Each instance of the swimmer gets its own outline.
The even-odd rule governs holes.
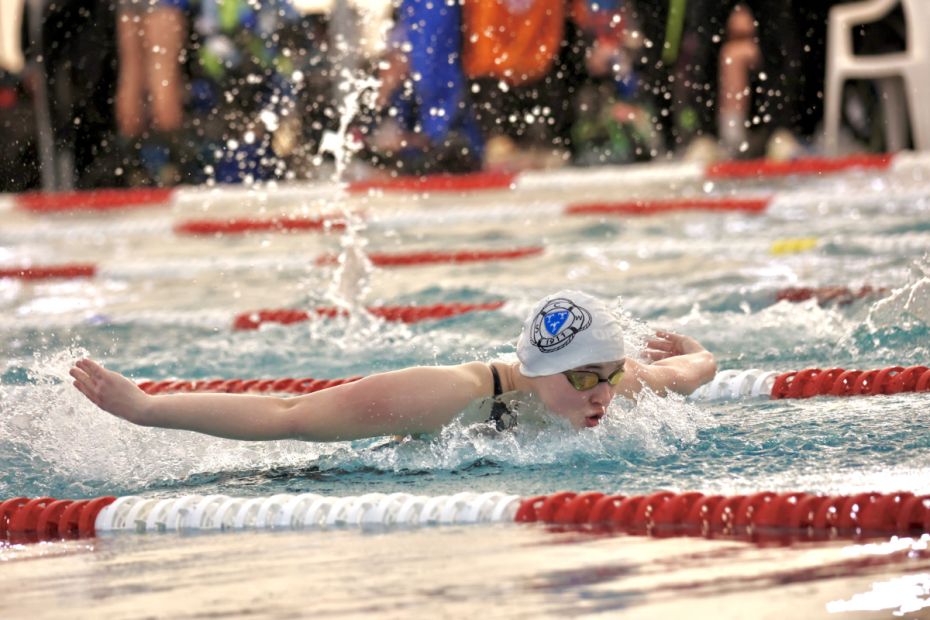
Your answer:
[[[578,429],[598,426],[616,395],[634,399],[645,387],[662,396],[670,392],[687,395],[713,378],[717,367],[713,355],[691,337],[660,331],[647,341],[644,364],[625,356],[622,330],[618,319],[602,301],[579,291],[564,290],[541,299],[526,320],[517,344],[517,362],[471,362],[452,366],[416,367],[370,375],[365,378],[302,396],[289,398],[234,394],[192,394],[148,395],[129,379],[88,359],[79,360],[70,371],[75,387],[101,409],[137,425],[189,430],[230,439],[251,440],[299,439],[309,441],[342,441],[393,435],[434,434],[474,403],[487,403],[490,413],[486,419],[500,430],[513,426],[520,413],[510,412],[503,396],[513,392],[537,399],[550,412]]]

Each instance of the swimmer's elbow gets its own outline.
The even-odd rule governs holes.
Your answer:
[[[717,363],[715,356],[708,351],[704,351],[702,357],[703,358],[700,365],[700,371],[699,382],[694,389],[695,389],[713,380],[718,370]]]
[[[707,351],[689,354],[689,359],[674,372],[672,378],[664,388],[668,391],[672,391],[682,395],[688,396],[703,385],[713,380],[717,370],[717,364],[714,355]],[[661,389],[658,393],[665,393]]]
[[[678,386],[673,386],[676,392],[686,396],[689,395],[705,384],[713,380],[717,371],[717,363],[714,355],[707,350],[693,354],[696,359],[692,359],[685,376]]]

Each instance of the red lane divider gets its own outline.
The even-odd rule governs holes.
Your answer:
[[[267,379],[249,379],[179,380],[149,381],[141,382],[137,385],[148,394],[189,393],[198,392],[245,393],[249,392],[272,393],[306,394],[356,381],[364,377],[354,376],[349,378],[327,379],[301,378]]]
[[[373,265],[380,267],[396,267],[429,264],[456,264],[496,260],[513,260],[538,255],[544,253],[544,247],[527,247],[510,250],[470,250],[445,252],[435,251],[428,251],[397,254],[375,253],[367,255]],[[320,266],[337,264],[338,255],[327,254],[318,258],[315,262]]]
[[[446,303],[424,306],[380,306],[370,307],[366,310],[375,316],[393,322],[413,323],[426,320],[448,318],[471,312],[496,310],[503,306],[503,301],[476,304],[458,303]],[[289,309],[277,310],[261,310],[240,314],[234,319],[233,330],[247,330],[256,329],[264,323],[292,324],[308,320],[314,315],[321,318],[332,318],[347,314],[343,311],[333,307],[322,307],[310,311]]]
[[[770,395],[773,399],[794,398],[807,398],[820,395],[847,396],[861,396],[907,392],[930,392],[930,368],[923,366],[903,367],[897,366],[880,370],[866,371],[849,371],[837,368],[827,370],[809,369],[781,374],[776,379]],[[148,381],[139,383],[139,387],[150,394],[186,392],[216,392],[239,393],[247,392],[307,394],[361,379],[362,375],[345,378],[325,379],[303,378],[229,379],[190,380],[174,379],[156,382]]]
[[[736,211],[754,213],[764,212],[770,202],[771,198],[748,199],[726,198],[683,198],[668,200],[641,200],[625,202],[587,203],[569,205],[565,210],[565,215],[645,215],[675,211],[699,210],[704,211]]]
[[[48,213],[70,211],[103,211],[148,206],[168,206],[173,194],[173,189],[151,188],[137,188],[135,189],[104,189],[100,190],[51,193],[34,192],[14,196],[14,203],[17,208],[37,213]]]
[[[477,173],[454,175],[433,175],[390,178],[356,182],[349,185],[349,191],[353,193],[364,193],[372,190],[394,192],[454,192],[497,189],[509,189],[516,180],[518,175],[514,173],[498,172],[483,172]]]
[[[837,368],[822,370],[818,368],[806,369],[800,371],[784,373],[776,377],[771,393],[771,399],[798,398],[808,398],[821,395],[846,396],[893,394],[904,392],[923,392],[930,391],[930,368],[924,366],[896,367],[866,371]]]
[[[244,234],[250,232],[277,232],[340,231],[346,228],[345,220],[321,217],[316,218],[306,217],[277,217],[275,218],[239,218],[224,220],[191,220],[179,223],[173,228],[176,234],[200,236],[219,235],[231,235]]]
[[[399,267],[432,264],[462,264],[476,262],[500,260],[514,260],[542,254],[545,249],[541,247],[527,247],[507,250],[487,250],[429,251],[393,254],[385,253],[374,253],[369,255],[372,264],[379,267]],[[0,268],[0,278],[15,278],[25,280],[36,280],[64,278],[94,277],[98,271],[98,266],[90,264],[67,264],[53,266],[10,268]],[[317,258],[314,263],[319,266],[335,265],[338,261],[338,255],[326,254]]]
[[[839,158],[826,158],[814,157],[781,162],[765,160],[727,161],[710,165],[705,172],[706,177],[712,179],[725,179],[763,177],[774,177],[794,175],[809,175],[831,173],[854,168],[877,169],[888,169],[893,159],[893,154],[870,155],[870,153]]]
[[[634,496],[563,492],[526,499],[520,505],[515,517],[515,522],[538,522],[556,525],[595,525],[633,533],[663,536],[676,535],[719,535],[759,537],[829,537],[859,535],[913,535],[930,532],[930,495],[917,496],[909,492],[884,493],[865,493],[837,496],[810,495],[797,492],[782,493],[766,492],[734,496],[706,495],[697,492],[677,493],[663,491],[648,495]]]
[[[168,188],[135,188],[53,193],[32,192],[15,196],[13,200],[17,208],[38,213],[48,213],[68,211],[102,211],[147,206],[167,206],[171,201],[175,190]],[[892,154],[864,154],[840,158],[807,158],[784,162],[760,160],[720,162],[707,167],[704,176],[711,179],[731,178],[772,177],[791,175],[825,174],[853,168],[886,169],[892,164]],[[361,193],[373,190],[392,192],[454,192],[510,189],[519,179],[519,174],[503,172],[482,172],[462,175],[435,175],[369,180],[350,184],[348,190],[353,193]],[[216,232],[190,233],[189,234],[216,234]]]
[[[68,265],[61,265],[37,267],[11,268],[0,269],[0,278],[14,278],[24,280],[37,280],[65,278],[92,277],[96,275],[97,269],[95,265],[87,264],[70,264]]]
[[[117,498],[110,496],[79,500],[59,500],[49,497],[33,498],[17,497],[0,502],[0,542],[8,541],[14,544],[21,544],[45,540],[87,538],[95,536],[95,520],[102,509],[113,502]]]
[[[890,289],[883,287],[864,286],[859,289],[853,289],[842,286],[830,286],[828,287],[791,287],[780,290],[776,293],[776,301],[800,302],[815,298],[821,304],[834,303],[840,305],[847,305],[858,299],[886,295]]]

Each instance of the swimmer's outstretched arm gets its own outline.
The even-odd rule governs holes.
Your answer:
[[[695,339],[679,334],[660,330],[647,341],[647,346],[643,354],[651,363],[643,364],[627,359],[627,374],[621,387],[636,393],[645,385],[661,396],[671,391],[688,396],[702,385],[712,380],[716,373],[717,365],[714,356]]]
[[[201,394],[147,395],[125,376],[104,368],[92,360],[85,359],[77,362],[70,372],[76,388],[101,409],[138,425],[189,430],[226,438],[248,440],[301,439],[311,441],[336,441],[388,435],[400,435],[433,432],[449,422],[473,400],[490,394],[492,389],[486,364],[477,363],[440,367],[419,367],[372,375],[357,381],[295,398],[229,394]]]

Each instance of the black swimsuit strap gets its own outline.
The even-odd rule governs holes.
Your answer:
[[[507,405],[498,399],[503,393],[499,372],[491,363],[489,365],[493,379],[494,390],[492,406],[490,416],[488,420],[489,422],[493,421],[498,431],[505,430],[514,426],[516,422],[516,417]]]
[[[498,397],[503,394],[501,381],[499,373],[497,369],[493,365],[489,365],[492,374],[493,380],[493,397]]]

